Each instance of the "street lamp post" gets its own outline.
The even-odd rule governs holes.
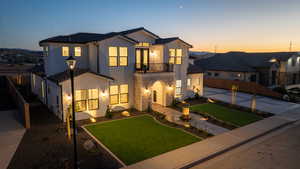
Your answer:
[[[76,131],[76,126],[75,109],[74,92],[74,69],[76,64],[76,60],[71,56],[66,59],[66,62],[69,68],[70,72],[71,87],[72,109],[72,115],[73,133],[73,137],[74,155],[74,169],[78,169],[77,156],[77,148]]]

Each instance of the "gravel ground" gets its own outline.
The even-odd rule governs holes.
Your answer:
[[[35,107],[30,107],[31,115],[31,122],[32,126],[31,129],[27,130],[14,156],[9,165],[8,169],[65,169],[72,168],[73,160],[73,146],[72,141],[67,140],[64,124],[42,104],[35,104]],[[111,169],[120,168],[121,166],[118,162],[99,146],[93,149],[93,152],[89,152],[83,148],[83,143],[90,138],[82,129],[78,129],[78,156],[80,169]]]

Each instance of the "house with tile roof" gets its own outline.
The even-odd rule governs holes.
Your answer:
[[[112,32],[104,34],[96,33],[78,33],[51,37],[40,41],[39,45],[44,48],[44,74],[32,74],[32,90],[41,100],[45,104],[59,117],[64,121],[71,106],[71,92],[69,75],[65,59],[72,55],[76,59],[75,82],[75,103],[77,119],[83,119],[91,117],[99,117],[104,116],[108,107],[114,111],[136,108],[137,110],[144,111],[153,104],[159,104],[163,106],[167,106],[171,104],[174,99],[184,99],[188,97],[192,97],[196,92],[202,95],[203,91],[203,72],[198,70],[189,71],[188,55],[191,45],[177,37],[169,38],[162,38],[142,27],[134,29],[118,32]]]

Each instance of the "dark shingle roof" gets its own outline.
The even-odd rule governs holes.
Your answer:
[[[95,41],[99,41],[107,39],[118,35],[123,37],[136,43],[139,43],[125,35],[132,33],[142,30],[158,38],[160,37],[142,27],[138,28],[137,28],[119,32],[112,32],[104,34],[94,33],[76,33],[74,34],[57,36],[45,39],[39,42],[40,44],[45,42],[64,43],[82,43],[82,44]]]
[[[160,38],[155,40],[155,44],[159,45],[160,44],[164,44],[169,43],[176,40],[179,40],[189,46],[192,47],[192,45],[191,45],[186,42],[185,42],[178,37],[173,37],[171,38]]]
[[[59,83],[69,79],[70,78],[70,74],[68,70],[66,70],[66,71],[55,74],[48,77],[48,79],[57,83]],[[87,69],[75,69],[74,74],[75,77],[85,73],[91,73],[101,77],[105,78],[109,80],[114,80],[113,78],[108,76],[96,73],[91,71]]]
[[[198,67],[204,70],[211,70],[228,71],[249,72],[255,72],[257,67],[258,68],[267,68],[273,65],[274,64],[269,61],[273,58],[276,58],[282,61],[286,61],[287,60],[294,55],[298,53],[294,52],[281,52],[259,53],[255,53],[235,52],[230,52],[226,53],[220,53],[213,56],[209,58],[197,60],[194,64]]]
[[[188,67],[187,73],[189,74],[202,73],[205,71],[200,67],[196,65],[191,65],[191,63]]]

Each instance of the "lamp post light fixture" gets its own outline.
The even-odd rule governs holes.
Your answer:
[[[77,156],[77,148],[76,131],[76,126],[75,109],[74,92],[74,71],[76,63],[76,60],[72,57],[74,56],[69,56],[66,60],[66,62],[68,66],[70,72],[71,88],[72,110],[72,117],[73,133],[73,137],[74,155],[74,169],[78,169]]]

